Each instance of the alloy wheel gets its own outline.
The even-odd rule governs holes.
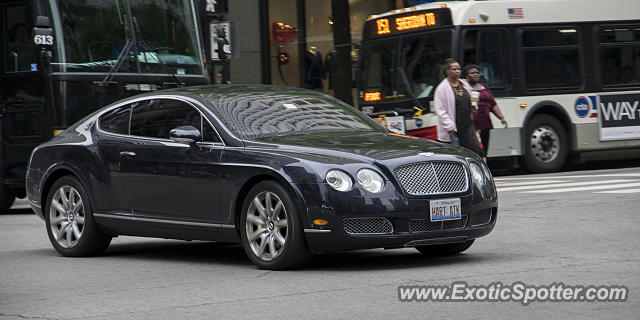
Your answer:
[[[50,227],[56,242],[62,247],[67,249],[76,246],[78,242],[81,238],[83,233],[85,221],[85,212],[82,198],[76,189],[68,185],[64,185],[57,190],[53,196],[50,203],[49,210]]]
[[[271,261],[279,256],[285,248],[288,229],[288,221],[287,212],[281,199],[274,193],[267,191],[256,194],[249,206],[246,214],[246,226],[245,230],[248,242],[252,252],[255,256],[264,261]]]

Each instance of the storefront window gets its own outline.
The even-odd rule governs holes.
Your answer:
[[[270,0],[269,5],[269,27],[273,28],[274,23],[281,23],[299,31],[298,38],[292,42],[279,42],[271,33],[271,76],[272,84],[302,87],[333,94],[333,85],[335,65],[333,58],[335,54],[334,45],[332,10],[330,1],[292,0]],[[403,6],[402,1],[376,0],[349,0],[351,43],[359,43],[362,38],[362,29],[366,20],[370,15],[382,13]],[[302,20],[297,16],[298,6],[303,4],[305,15],[304,20],[305,30],[301,30],[297,23]],[[352,69],[355,70],[357,65],[357,53],[356,46],[352,46]],[[300,55],[301,40],[303,42],[304,51],[303,56]]]

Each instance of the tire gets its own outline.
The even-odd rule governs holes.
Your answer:
[[[464,242],[447,244],[419,246],[415,247],[420,253],[430,256],[446,256],[458,254],[470,248],[476,239],[472,239]]]
[[[3,213],[8,211],[11,207],[15,200],[15,193],[11,190],[7,188],[3,185],[0,185],[0,213]]]
[[[48,236],[54,248],[63,256],[72,257],[88,256],[100,254],[110,245],[111,237],[100,230],[94,220],[90,198],[82,184],[73,176],[64,176],[57,180],[50,189],[44,210],[44,214]]]
[[[568,141],[567,134],[563,126],[555,117],[545,114],[540,114],[535,116],[525,127],[523,165],[530,171],[536,173],[542,173],[555,172],[561,169],[565,164],[568,154]]]
[[[273,181],[262,181],[251,189],[244,200],[240,217],[240,232],[244,249],[250,260],[260,269],[279,270],[303,266],[309,262],[312,255],[305,238],[299,216],[290,193],[279,184]]]

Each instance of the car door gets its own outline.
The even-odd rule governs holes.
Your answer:
[[[157,221],[170,225],[178,226],[206,224],[219,220],[219,163],[223,145],[214,130],[198,109],[191,103],[175,98],[154,98],[140,101],[132,106],[129,136],[123,140],[119,148],[120,176],[128,206],[132,209],[134,217],[139,218],[144,221]],[[172,141],[168,136],[172,128],[189,125],[199,129],[203,136],[201,140],[192,144]]]

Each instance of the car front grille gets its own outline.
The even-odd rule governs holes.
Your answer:
[[[346,232],[351,235],[368,235],[393,234],[393,227],[391,223],[387,218],[381,217],[363,217],[361,218],[347,218],[343,220],[343,225]]]
[[[465,227],[467,222],[467,216],[462,216],[462,219],[443,221],[439,221],[433,222],[426,219],[413,219],[409,221],[409,231],[412,233],[422,232],[443,231],[450,230],[461,229]]]
[[[470,216],[470,226],[475,227],[475,226],[479,226],[487,224],[491,221],[492,215],[492,209],[486,209],[477,212]]]
[[[463,192],[467,190],[468,186],[468,179],[463,165],[455,162],[434,161],[430,162],[421,162],[400,166],[395,169],[395,173],[406,192],[412,195],[428,195]]]

